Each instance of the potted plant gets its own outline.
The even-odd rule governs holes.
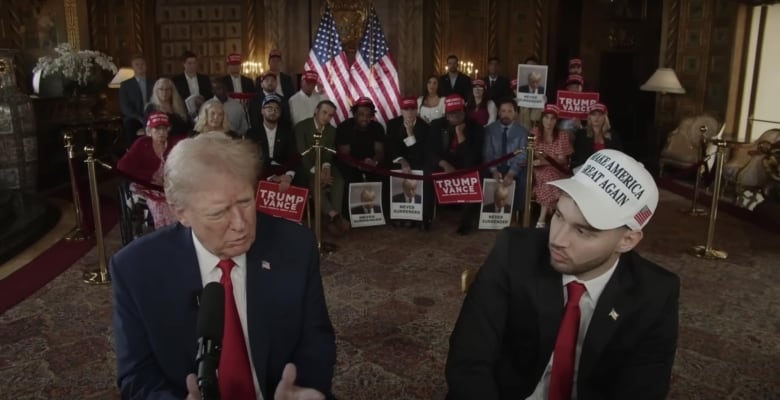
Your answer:
[[[102,77],[102,71],[109,71],[114,75],[118,70],[111,57],[99,51],[87,50],[76,50],[68,43],[60,43],[54,50],[57,55],[40,57],[33,71],[34,75],[40,72],[41,79],[52,76],[57,77],[61,80],[62,96],[77,96],[83,94],[97,94],[105,85],[105,81]]]

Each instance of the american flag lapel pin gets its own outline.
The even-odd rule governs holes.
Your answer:
[[[269,262],[264,260],[263,260],[261,264],[262,269],[271,270],[271,266]]]
[[[619,315],[615,310],[613,307],[608,315],[612,318],[612,319],[616,321],[619,317]]]

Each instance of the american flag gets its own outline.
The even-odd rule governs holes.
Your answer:
[[[377,108],[376,119],[384,125],[389,120],[400,115],[399,96],[399,84],[397,70],[377,15],[373,7],[371,7],[363,36],[354,62],[351,68],[352,95],[354,99],[364,96],[370,98]]]
[[[647,220],[651,217],[653,213],[652,212],[647,206],[644,206],[639,212],[635,214],[634,218],[637,223],[641,226],[643,226]]]
[[[347,58],[342,46],[342,42],[336,27],[335,21],[330,7],[326,7],[317,31],[312,49],[310,50],[309,57],[304,67],[305,70],[314,70],[319,74],[321,82],[329,99],[338,106],[334,118],[335,122],[338,123],[349,118],[350,114],[349,90],[350,78]]]

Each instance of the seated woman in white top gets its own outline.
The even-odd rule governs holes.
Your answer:
[[[427,80],[424,95],[418,98],[418,104],[419,116],[428,123],[445,115],[444,100],[439,94],[439,84],[438,77],[432,74]]]

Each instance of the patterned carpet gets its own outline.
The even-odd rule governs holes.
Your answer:
[[[338,353],[334,390],[341,399],[443,399],[446,389],[443,374],[448,338],[462,301],[459,283],[461,270],[480,265],[492,244],[495,232],[482,232],[466,237],[454,236],[455,214],[444,209],[431,232],[385,227],[362,229],[337,243],[342,247],[324,260],[322,268],[331,317],[336,328]],[[685,216],[677,210],[688,204],[682,198],[663,192],[661,206],[640,247],[642,254],[679,274],[682,280],[679,347],[673,374],[671,399],[779,399],[780,391],[780,290],[776,282],[779,262],[778,237],[725,215],[720,216],[715,246],[731,253],[726,261],[704,261],[689,255],[688,248],[705,239],[706,219]],[[110,287],[89,287],[80,282],[81,271],[95,263],[94,250],[39,292],[0,316],[0,399],[118,399],[114,384],[115,364],[112,348]],[[119,235],[116,229],[107,238],[109,251],[119,247]]]

